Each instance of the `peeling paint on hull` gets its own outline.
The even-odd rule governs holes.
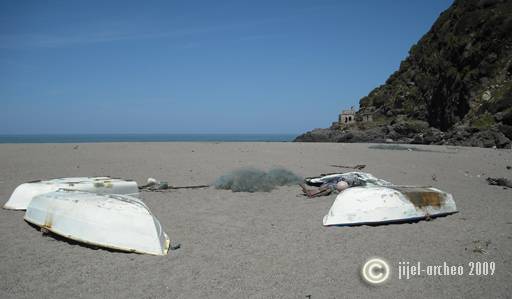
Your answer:
[[[415,221],[425,219],[456,213],[457,209],[454,201],[452,195],[432,187],[417,189],[411,192],[402,191],[405,187],[395,188],[388,186],[384,187],[380,186],[373,186],[369,187],[356,187],[350,188],[340,193],[337,197],[323,221],[324,226],[336,226],[370,224],[383,224],[397,222]]]
[[[409,186],[395,185],[387,181],[377,178],[369,173],[359,172],[351,172],[347,173],[336,173],[306,180],[311,184],[322,184],[336,178],[348,175],[355,176],[366,183],[362,186],[349,188],[339,194],[327,214],[323,219],[323,225],[328,226],[344,226],[368,224],[369,225],[408,222],[448,215],[458,212],[452,195],[430,186]]]
[[[28,222],[61,236],[75,241],[97,246],[123,251],[157,255],[166,255],[170,244],[169,238],[162,228],[160,223],[143,202],[136,198],[124,195],[102,195],[85,192],[65,190],[59,190],[34,197],[27,208],[24,219]]]

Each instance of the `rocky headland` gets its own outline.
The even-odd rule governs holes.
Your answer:
[[[388,78],[384,84],[376,88],[360,100],[358,109],[354,114],[354,121],[347,123],[341,121],[335,122],[329,128],[315,129],[299,136],[294,140],[301,142],[379,142],[425,144],[443,144],[486,147],[510,148],[512,144],[512,1],[502,0],[457,0],[445,11],[439,17],[428,32],[410,49],[408,57],[401,63],[399,69]]]

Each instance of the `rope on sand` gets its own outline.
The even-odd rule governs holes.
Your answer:
[[[207,185],[198,185],[176,186],[172,186],[170,185],[166,182],[162,181],[158,181],[152,178],[149,178],[147,184],[142,186],[138,186],[139,190],[143,191],[152,192],[162,192],[179,189],[194,189],[207,188],[211,186]]]

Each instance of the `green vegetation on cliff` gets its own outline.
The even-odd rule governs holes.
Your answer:
[[[443,12],[427,34],[415,45],[410,50],[410,55],[401,64],[399,70],[390,76],[385,85],[378,87],[360,101],[360,108],[364,110],[372,105],[380,112],[386,115],[404,114],[410,117],[427,121],[431,126],[444,131],[450,129],[456,124],[469,124],[481,115],[496,114],[512,106],[511,92],[512,84],[512,1],[500,1],[464,0],[455,2],[447,11]]]
[[[376,88],[360,100],[358,115],[365,113],[373,113],[373,119],[378,121],[373,125],[356,126],[329,133],[330,141],[348,141],[341,135],[349,133],[362,138],[348,138],[351,142],[366,141],[381,141],[389,138],[399,142],[407,142],[485,146],[510,147],[512,136],[512,0],[456,0],[451,7],[441,14],[428,32],[410,49],[408,58],[402,61],[398,70],[390,76],[384,84]],[[409,127],[419,121],[422,128],[412,128],[404,134],[399,133],[401,127]],[[298,136],[297,141],[315,141],[314,134]],[[423,136],[432,134],[438,137],[425,140]],[[364,130],[372,130],[370,137],[364,134]]]

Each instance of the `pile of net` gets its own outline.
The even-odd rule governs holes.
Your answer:
[[[278,186],[292,185],[302,182],[302,178],[287,169],[281,168],[276,168],[272,169],[267,172],[253,168],[242,168],[231,172],[218,178],[214,183],[215,188],[222,189],[231,190],[235,192],[268,192],[274,189]]]

